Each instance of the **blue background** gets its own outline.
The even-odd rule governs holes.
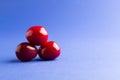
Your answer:
[[[0,51],[0,79],[3,80],[120,80],[120,0],[0,0],[0,46],[1,44]],[[22,42],[26,41],[25,36],[26,30],[33,25],[43,25],[48,30],[49,34],[49,40],[53,40],[57,42],[60,46],[62,51],[60,57],[53,61],[40,61],[38,57],[32,61],[28,62],[22,62],[18,61],[15,55],[15,50],[17,45]]]

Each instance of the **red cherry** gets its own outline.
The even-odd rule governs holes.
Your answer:
[[[51,60],[57,58],[60,54],[60,48],[54,41],[51,41],[47,42],[43,47],[42,45],[41,49],[39,49],[38,53],[40,57],[44,60]]]
[[[37,53],[38,52],[36,47],[26,42],[22,42],[24,43],[19,44],[16,49],[16,54],[17,58],[21,61],[29,61],[36,57]]]
[[[46,43],[48,39],[48,33],[44,27],[42,26],[33,26],[29,28],[26,33],[26,37],[29,42],[34,45],[42,45]]]

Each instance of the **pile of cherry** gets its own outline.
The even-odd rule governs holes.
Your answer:
[[[60,55],[60,48],[57,44],[56,42],[52,41],[48,41],[48,33],[46,29],[42,26],[33,26],[29,28],[26,32],[26,38],[28,42],[23,42],[18,45],[16,49],[16,54],[17,58],[21,61],[29,61],[36,57],[38,54],[40,58],[44,60],[52,60],[56,58]],[[35,47],[38,46],[39,46],[39,49]]]

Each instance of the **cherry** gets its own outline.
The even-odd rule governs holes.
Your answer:
[[[26,37],[29,42],[30,43],[34,45],[42,45],[46,43],[48,39],[48,33],[44,27],[42,26],[33,26],[29,28],[26,33]]]
[[[51,41],[47,42],[43,47],[42,45],[41,50],[40,48],[38,52],[39,56],[40,57],[44,60],[51,60],[57,58],[60,54],[60,47],[57,45],[58,44],[53,41]]]
[[[22,42],[24,43],[20,43],[17,47],[16,50],[16,54],[17,58],[21,61],[29,61],[36,57],[37,53],[38,52],[36,47],[26,42]]]

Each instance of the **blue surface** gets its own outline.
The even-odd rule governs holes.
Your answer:
[[[120,9],[119,0],[23,0],[0,0],[0,37],[1,35],[0,42],[1,47],[0,50],[1,51],[0,58],[0,80],[120,80],[120,24]],[[37,56],[33,61],[27,62],[22,62],[18,61],[15,55],[15,50],[17,45],[21,42],[26,41],[25,37],[25,33],[28,28],[33,25],[41,25],[45,26],[49,33],[49,40],[54,40],[60,45],[62,52],[60,57],[53,61],[41,61]]]

